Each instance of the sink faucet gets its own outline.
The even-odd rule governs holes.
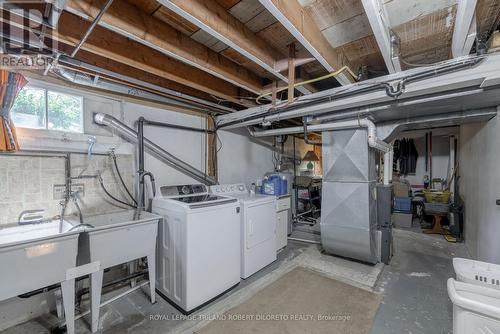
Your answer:
[[[60,223],[59,232],[62,233],[63,226],[65,213],[69,202],[72,201],[74,204],[78,212],[79,220],[79,226],[85,225],[83,219],[83,217],[80,206],[78,202],[78,191],[76,192],[70,191],[69,193],[64,200],[60,202],[61,208]]]

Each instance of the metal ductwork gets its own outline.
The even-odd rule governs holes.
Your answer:
[[[403,72],[369,80],[348,86],[335,88],[300,97],[290,104],[267,105],[251,108],[226,115],[218,116],[217,121],[217,127],[227,129],[259,124],[266,124],[299,117],[337,117],[337,114],[348,112],[344,117],[359,116],[360,113],[353,109],[359,109],[373,117],[372,107],[378,108],[397,104],[401,101],[411,99],[413,104],[424,102],[419,100],[430,95],[435,96],[446,94],[452,94],[458,90],[465,94],[476,89],[475,96],[479,96],[485,91],[498,88],[498,79],[500,75],[498,68],[500,61],[500,56],[490,56],[484,57],[468,56],[432,66],[408,70]],[[384,115],[386,120],[391,116]],[[375,117],[376,121],[383,120]],[[399,115],[394,113],[395,119]],[[403,110],[400,114],[404,114]]]
[[[281,135],[302,133],[306,130],[312,132],[336,131],[362,128],[366,128],[368,133],[367,138],[368,145],[384,154],[384,184],[387,186],[392,178],[392,161],[393,153],[392,146],[377,138],[377,129],[374,123],[368,119],[358,119],[356,120],[351,120],[321,124],[300,126],[259,131],[253,130],[250,126],[248,129],[251,135],[255,137],[276,136]]]
[[[418,117],[395,121],[379,123],[377,125],[378,136],[384,140],[389,142],[396,138],[398,134],[404,131],[424,129],[453,126],[457,126],[465,123],[486,122],[497,116],[497,108],[493,107],[474,110],[470,110],[459,112],[449,113],[432,116]]]
[[[147,151],[164,163],[186,175],[206,185],[214,185],[218,183],[217,180],[194,167],[184,162],[148,139],[144,137],[144,145]],[[138,133],[134,130],[118,120],[114,117],[103,113],[96,113],[94,116],[94,121],[100,125],[104,125],[109,127],[123,138],[136,145],[138,138]]]

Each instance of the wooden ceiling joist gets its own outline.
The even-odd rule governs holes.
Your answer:
[[[378,45],[389,73],[401,72],[401,65],[399,59],[399,55],[392,55],[391,39],[389,17],[387,14],[384,3],[380,0],[361,0]]]
[[[222,56],[205,46],[199,43],[155,17],[124,1],[112,5],[102,17],[99,24],[103,27],[151,48],[180,61],[256,94],[260,94],[262,87],[261,79],[256,75],[242,66]],[[67,0],[66,10],[88,20],[92,20],[99,12],[105,0]]]
[[[343,56],[336,51],[328,42],[313,20],[309,15],[296,0],[258,0],[297,40],[328,72],[333,72],[340,69],[344,66],[343,60]],[[341,73],[335,77],[342,85],[347,85],[353,82],[350,76]]]
[[[226,9],[214,0],[158,0],[158,2],[220,41],[236,51],[262,68],[284,82],[288,82],[288,78],[279,71],[283,69],[276,66],[283,56],[266,42],[249,29],[241,22],[226,11]],[[307,94],[309,91],[303,87],[300,87],[300,91]]]
[[[454,58],[464,56],[469,54],[471,50],[477,34],[477,27],[475,11],[476,11],[477,0],[463,0],[458,2],[457,7],[457,11],[452,41],[452,54]]]
[[[214,101],[208,93],[194,89],[193,88],[152,74],[113,60],[109,58],[104,57],[82,50],[77,54],[77,60],[121,75],[128,76],[141,81],[154,85],[165,88],[209,101]]]
[[[236,104],[248,107],[254,104],[240,98],[240,89],[233,84],[171,58],[142,44],[136,42],[101,27],[97,26],[81,49],[96,55],[109,58],[115,61],[152,74],[190,87]],[[49,36],[54,40],[69,45],[76,45],[91,23],[73,14],[66,12],[60,18],[58,29],[50,32]],[[25,23],[22,17],[14,15],[7,15],[2,11],[2,21],[14,26],[26,29]],[[133,77],[133,73],[128,74]]]

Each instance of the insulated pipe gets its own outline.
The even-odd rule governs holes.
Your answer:
[[[373,148],[383,153],[384,153],[384,184],[389,185],[391,178],[391,172],[392,168],[389,168],[391,158],[392,146],[377,138],[376,127],[374,123],[368,119],[353,120],[313,125],[307,127],[308,131],[317,132],[363,128],[367,128],[368,136],[368,145]],[[256,137],[274,136],[281,135],[302,133],[304,131],[304,127],[296,126],[298,127],[292,127],[258,131],[256,131],[248,126],[248,130],[251,136]]]
[[[206,185],[214,185],[218,183],[214,178],[206,174],[176,157],[146,138],[144,138],[144,147],[149,150],[149,152],[166,164],[181,172]],[[126,140],[132,143],[137,143],[137,139],[138,133],[112,116],[102,113],[96,113],[94,116],[94,121],[98,124],[108,126],[114,130]]]

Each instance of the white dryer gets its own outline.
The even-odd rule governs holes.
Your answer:
[[[222,195],[233,197],[238,199],[241,206],[241,278],[247,278],[261,269],[272,263],[277,259],[276,244],[276,197],[260,195],[250,194],[244,184],[232,184],[230,185],[218,185],[210,187],[210,192],[216,195]]]
[[[229,197],[209,194],[206,185],[198,184],[194,185],[170,186],[162,186],[153,201],[153,212],[164,217],[159,226],[157,248],[157,274],[156,280],[157,292],[184,313],[190,313],[202,306],[239,283],[240,278],[240,204],[236,199]]]

